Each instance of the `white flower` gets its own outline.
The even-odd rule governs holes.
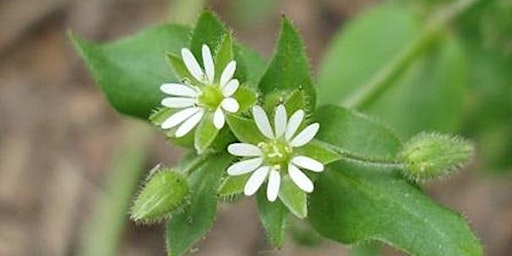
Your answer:
[[[202,119],[206,111],[214,112],[213,120],[215,128],[220,129],[225,125],[224,111],[233,113],[238,111],[239,105],[236,99],[232,97],[239,87],[239,81],[233,78],[236,68],[236,62],[233,60],[226,65],[218,81],[215,80],[215,68],[212,55],[210,49],[207,45],[202,45],[202,54],[204,71],[200,66],[197,60],[189,49],[183,48],[181,52],[183,61],[189,72],[199,83],[195,86],[183,83],[166,83],[161,85],[160,89],[165,93],[170,95],[170,97],[164,98],[161,103],[165,107],[177,109],[182,109],[171,116],[161,124],[162,129],[169,129],[179,125],[176,131],[176,137],[182,137],[192,130]]]
[[[283,171],[286,169],[288,174],[296,185],[302,190],[309,193],[312,192],[314,187],[312,182],[299,168],[306,169],[315,172],[323,172],[324,166],[321,162],[306,156],[294,154],[293,148],[301,147],[311,142],[319,129],[319,124],[315,123],[311,124],[298,133],[297,131],[304,119],[305,114],[303,110],[298,110],[288,119],[284,105],[280,105],[276,108],[274,122],[274,130],[272,128],[267,115],[261,107],[257,106],[253,107],[253,116],[260,132],[266,137],[266,141],[262,141],[256,145],[245,143],[235,143],[228,146],[228,152],[232,155],[249,158],[231,165],[227,170],[228,174],[233,176],[247,174],[253,172],[244,187],[244,194],[248,196],[253,195],[262,185],[268,177],[267,194],[268,201],[275,201],[278,195]]]

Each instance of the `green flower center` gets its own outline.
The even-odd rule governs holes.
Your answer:
[[[262,142],[257,145],[262,150],[263,154],[264,162],[278,170],[284,165],[285,165],[289,162],[292,155],[292,148],[286,142],[279,140],[274,140],[267,142]]]
[[[221,103],[224,98],[221,89],[219,85],[208,85],[201,88],[201,92],[198,98],[198,105],[205,107],[213,111],[217,109]]]

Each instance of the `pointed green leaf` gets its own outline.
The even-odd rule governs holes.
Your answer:
[[[225,154],[220,155],[213,155],[189,176],[189,182],[191,189],[190,205],[184,208],[183,212],[174,215],[168,222],[166,234],[167,249],[169,256],[176,256],[186,254],[191,247],[205,236],[212,227],[215,218],[217,205],[217,191],[222,176],[228,166],[232,161],[232,157]]]
[[[213,114],[209,112],[206,112],[205,115],[197,127],[195,133],[194,146],[198,153],[201,154],[205,152],[215,140],[219,132],[219,130],[214,126],[213,121]]]
[[[263,106],[264,109],[269,113],[273,113],[276,106],[280,104],[284,104],[287,111],[289,117],[296,111],[300,109],[305,110],[308,104],[307,101],[307,96],[304,90],[300,89],[296,89],[291,91],[285,90],[287,91],[276,91],[265,96],[265,100]]]
[[[257,127],[254,121],[250,119],[235,115],[226,115],[227,122],[231,130],[234,134],[241,142],[253,144],[257,145],[259,143],[267,140],[261,133]]]
[[[371,240],[378,240],[391,245],[412,255],[423,256],[442,256],[446,255],[475,256],[483,255],[482,248],[479,242],[462,216],[433,202],[416,187],[401,178],[397,170],[381,169],[376,167],[338,162],[327,167],[323,174],[319,176],[309,200],[309,212],[308,219],[318,232],[327,237],[343,243],[354,243]]]
[[[234,197],[243,193],[245,185],[250,177],[251,174],[247,174],[245,175],[233,176],[229,176],[225,178],[220,188],[218,193],[220,198],[227,198],[229,199]]]
[[[301,219],[307,217],[307,194],[296,186],[295,184],[287,174],[286,176],[282,177],[279,194],[279,198],[288,209],[292,213],[297,217]]]
[[[315,117],[320,124],[320,129],[316,139],[330,145],[334,146],[337,151],[366,159],[378,161],[395,161],[398,153],[402,146],[400,140],[388,129],[367,117],[359,113],[335,106],[330,105],[319,108],[316,113]]]
[[[214,64],[215,62],[215,81],[219,83],[221,75],[227,65],[234,59],[233,44],[233,40],[231,34],[225,34],[225,35],[222,41],[219,45],[219,48],[216,54]],[[236,74],[235,72],[235,76],[236,78]]]
[[[181,57],[178,57],[178,55],[171,53],[166,53],[167,59],[174,73],[180,82],[183,82],[191,84],[197,84],[201,82],[197,81],[189,71],[185,65]]]
[[[257,194],[257,203],[259,211],[261,223],[264,228],[271,243],[277,248],[281,248],[284,242],[285,236],[285,230],[287,222],[288,216],[288,211],[286,207],[279,199],[274,202],[268,202],[266,195],[266,189],[260,189]]]
[[[307,111],[312,112],[315,106],[316,98],[316,93],[311,80],[308,61],[302,40],[293,26],[287,18],[283,18],[281,30],[276,49],[273,57],[268,67],[259,84],[259,88],[265,96],[279,90],[290,91],[301,88],[303,89],[307,97]]]
[[[133,36],[115,42],[103,44],[96,44],[88,42],[70,33],[70,38],[73,42],[76,49],[86,64],[91,73],[112,106],[121,113],[141,118],[147,118],[153,108],[158,106],[163,96],[159,89],[160,85],[165,82],[179,81],[170,71],[164,57],[163,52],[169,52],[176,53],[189,42],[188,35],[189,29],[183,26],[171,25],[161,25],[146,30]]]
[[[205,44],[209,46],[212,52],[213,56],[215,56],[219,47],[224,39],[224,38],[229,32],[226,27],[214,13],[210,11],[206,10],[201,13],[199,17],[194,30],[191,42],[191,50],[198,61],[202,66],[202,45]]]
[[[239,80],[253,89],[257,89],[257,85],[261,78],[267,66],[266,61],[255,51],[249,48],[239,44],[234,44],[235,58],[237,62],[237,69],[235,75]]]

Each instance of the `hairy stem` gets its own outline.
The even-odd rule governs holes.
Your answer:
[[[381,95],[393,85],[397,83],[393,83],[402,73],[438,39],[440,34],[446,29],[447,25],[455,19],[480,0],[460,0],[449,4],[433,14],[427,21],[421,33],[400,53],[375,73],[375,75],[350,97],[347,100],[343,105],[349,108],[364,109],[370,105]]]

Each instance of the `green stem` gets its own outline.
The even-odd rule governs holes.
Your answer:
[[[106,256],[115,255],[118,247],[119,241],[127,220],[127,213],[130,201],[137,186],[140,177],[144,170],[143,165],[146,158],[152,135],[152,129],[144,124],[128,122],[123,127],[120,139],[121,143],[117,148],[108,171],[105,183],[105,191],[102,191],[98,202],[95,206],[94,212],[91,220],[86,230],[78,255],[85,256]]]
[[[435,13],[428,19],[424,28],[420,35],[413,40],[402,52],[379,70],[376,74],[348,99],[343,105],[349,108],[363,109],[371,105],[374,101],[394,84],[393,82],[420,56],[438,39],[440,34],[446,29],[447,25],[480,0],[460,0],[446,6]]]

